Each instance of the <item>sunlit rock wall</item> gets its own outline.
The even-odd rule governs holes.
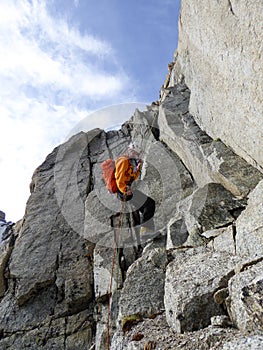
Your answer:
[[[219,138],[247,161],[262,170],[263,166],[263,123],[262,119],[263,111],[263,76],[262,63],[263,43],[262,38],[263,4],[262,0],[251,0],[247,1],[233,0],[203,0],[197,1],[181,0],[181,13],[179,21],[179,41],[176,62],[172,73],[171,86],[178,79],[178,75],[184,76],[186,84],[191,89],[190,110],[199,124],[214,140]]]

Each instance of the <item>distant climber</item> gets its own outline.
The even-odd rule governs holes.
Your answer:
[[[127,154],[124,155],[117,158],[115,162],[115,175],[117,187],[117,196],[121,201],[130,202],[142,215],[142,219],[140,231],[141,236],[154,233],[154,223],[153,218],[155,211],[155,201],[150,197],[138,190],[133,188],[134,181],[138,179],[140,175],[143,163],[142,159],[140,158],[141,150],[135,143],[131,143],[128,147]]]

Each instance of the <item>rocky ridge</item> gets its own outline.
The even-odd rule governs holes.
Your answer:
[[[262,342],[262,217],[263,175],[218,140],[213,140],[198,127],[188,109],[190,92],[185,84],[176,84],[169,92],[160,106],[152,105],[144,112],[136,111],[133,117],[118,131],[105,132],[99,129],[76,135],[55,150],[35,172],[31,184],[31,193],[23,222],[14,227],[15,242],[6,249],[1,248],[2,274],[5,286],[1,300],[1,347],[8,349],[38,349],[106,349],[108,333],[111,337],[111,349],[161,349],[192,348],[194,343],[197,349],[238,349],[240,342],[252,344],[252,349]],[[115,157],[132,138],[143,144],[146,150],[143,180],[139,185],[157,201],[155,221],[161,236],[148,243],[139,243],[129,208],[123,215],[120,248],[116,257],[113,275],[110,319],[108,319],[108,306],[114,239],[119,216],[120,204],[116,198],[106,192],[101,176],[100,163],[111,155]],[[156,124],[160,127],[156,137]]]
[[[214,121],[206,122],[206,117],[210,112],[219,118],[221,114],[204,98],[204,84],[209,87],[209,79],[194,69],[200,51],[194,52],[188,15],[193,16],[192,11],[204,11],[196,4],[189,8],[189,0],[182,0],[180,42],[175,61],[169,65],[170,73],[162,89],[160,99],[143,111],[136,110],[130,120],[125,123],[120,130],[107,132],[97,129],[80,133],[55,149],[35,171],[30,185],[31,193],[24,218],[12,227],[12,234],[0,244],[0,348],[16,350],[30,349],[99,350],[203,349],[221,349],[225,350],[261,349],[263,344],[262,303],[263,279],[262,271],[263,249],[263,176],[260,160],[255,160],[258,150],[246,143],[247,138],[242,135],[246,152],[245,158],[239,146],[235,147],[230,143],[232,129],[222,121],[220,133]],[[110,157],[115,158],[125,150],[130,140],[136,140],[144,149],[144,163],[142,179],[136,186],[156,200],[155,224],[160,236],[148,242],[140,242],[135,221],[136,212],[128,205],[122,208],[121,231],[119,228],[121,203],[106,191],[101,174],[101,162]],[[220,13],[228,12],[225,20],[228,24],[235,20],[241,27],[242,5],[234,1],[221,3],[209,0],[203,10],[214,10],[215,24]],[[218,86],[209,90],[219,104]],[[203,42],[206,34],[202,32],[204,23],[201,16],[199,32]],[[255,130],[254,115],[251,120],[249,135]],[[234,110],[226,108],[226,115],[235,116]],[[257,10],[261,3],[254,1],[252,9]],[[252,99],[249,105],[249,115],[253,114]],[[247,77],[238,74],[239,83]],[[118,249],[113,248],[118,235]],[[249,87],[247,97],[253,96]],[[233,82],[233,74],[226,78]],[[237,93],[236,105],[240,99]],[[238,19],[232,18],[234,12]]]

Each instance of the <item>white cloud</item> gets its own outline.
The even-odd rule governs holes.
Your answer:
[[[68,138],[81,131],[87,131],[93,129],[95,124],[97,128],[103,129],[107,131],[112,130],[120,129],[122,124],[126,121],[130,119],[136,109],[143,111],[147,110],[146,103],[138,102],[128,102],[130,103],[125,103],[114,105],[108,106],[98,110],[92,112],[87,116],[84,117],[80,122],[76,124],[67,136]]]
[[[114,51],[108,43],[98,40],[94,36],[80,33],[77,29],[69,26],[64,18],[52,18],[47,10],[45,0],[1,0],[0,5],[0,109],[1,121],[0,148],[1,152],[0,161],[1,166],[0,179],[1,188],[0,203],[0,209],[6,212],[9,220],[17,220],[23,215],[25,202],[29,194],[28,189],[31,176],[34,170],[51,150],[62,141],[75,124],[88,114],[89,110],[96,108],[96,102],[105,101],[105,104],[125,101],[124,86],[131,86],[129,79],[118,66]],[[104,68],[106,60],[108,69]],[[79,5],[76,0],[75,6]]]
[[[1,43],[0,52],[1,57],[0,70],[4,75],[16,80],[16,84],[24,85],[29,84],[45,86],[51,84],[53,89],[66,89],[68,93],[75,95],[88,95],[104,97],[108,93],[115,94],[121,91],[121,87],[126,78],[120,71],[114,75],[103,71],[103,60],[106,59],[113,62],[113,67],[116,71],[112,49],[109,45],[96,39],[92,36],[82,35],[75,28],[69,28],[68,24],[61,19],[56,19],[49,16],[46,10],[44,1],[33,1],[31,6],[28,1],[21,0],[14,6],[14,2],[4,2],[0,4],[1,17],[0,34]]]
[[[10,220],[16,221],[23,215],[25,202],[29,195],[29,185],[33,171],[44,159],[48,153],[50,153],[55,146],[63,142],[72,125],[83,117],[86,112],[72,108],[70,111],[67,107],[60,106],[55,109],[47,104],[33,100],[27,100],[23,100],[6,102],[7,106],[0,109],[1,119],[1,133],[0,137],[1,163],[0,181],[1,185],[0,206],[7,214]],[[21,115],[16,116],[15,112],[21,110]]]

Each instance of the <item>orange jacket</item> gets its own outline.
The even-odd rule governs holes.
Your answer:
[[[130,187],[131,183],[139,177],[141,171],[140,167],[134,171],[134,169],[129,160],[127,156],[121,156],[119,157],[118,157],[115,163],[116,168],[115,169],[115,175],[116,181],[118,188],[122,193],[126,193]]]

